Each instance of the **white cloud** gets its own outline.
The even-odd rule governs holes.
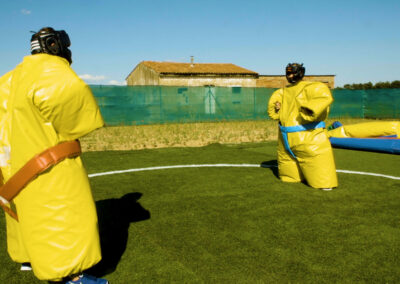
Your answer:
[[[117,85],[121,86],[126,85],[126,81],[108,80],[106,82],[107,77],[103,75],[95,75],[87,74],[83,74],[78,76],[85,81],[87,83],[94,83],[108,85]]]
[[[31,11],[26,9],[22,9],[21,12],[23,15],[30,15],[31,13]]]
[[[125,85],[126,85],[126,82],[125,81],[121,82],[116,80],[110,80],[108,83],[108,84],[113,85],[122,85],[120,86]]]
[[[86,81],[100,81],[105,79],[107,77],[103,75],[96,75],[86,74],[82,74],[84,75],[79,75],[80,78]]]

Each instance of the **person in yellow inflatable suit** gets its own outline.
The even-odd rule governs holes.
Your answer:
[[[286,66],[286,78],[290,84],[284,88],[278,89],[272,94],[268,104],[268,113],[271,118],[279,121],[278,154],[278,167],[280,179],[285,182],[297,182],[306,181],[311,187],[326,190],[330,190],[338,186],[336,170],[332,149],[328,137],[326,133],[324,121],[327,117],[329,112],[329,107],[333,100],[330,90],[324,83],[303,81],[305,70],[303,64],[291,63]]]
[[[57,31],[51,28],[44,28],[31,36],[31,55],[25,57],[17,67],[0,78],[0,167],[2,174],[2,185],[6,182],[31,158],[47,149],[60,143],[77,139],[102,126],[104,122],[90,88],[81,80],[71,68],[71,57],[69,37],[65,31]],[[7,238],[8,253],[13,261],[20,263],[30,263],[35,276],[40,280],[59,281],[70,281],[66,283],[109,283],[104,279],[95,278],[81,273],[86,269],[90,268],[101,260],[101,255],[96,210],[87,175],[79,156],[74,158],[66,158],[31,181],[11,202],[18,216],[18,221],[6,214]],[[0,198],[4,202],[8,201]]]

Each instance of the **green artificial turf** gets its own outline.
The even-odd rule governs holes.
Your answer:
[[[189,168],[147,171],[92,177],[91,182],[98,211],[104,260],[90,272],[108,279],[112,283],[361,283],[400,283],[400,181],[379,177],[339,173],[339,188],[329,192],[313,189],[301,183],[295,184],[282,183],[276,176],[276,168],[242,168]],[[100,152],[84,153],[83,159],[89,174],[109,171],[158,166],[198,164],[240,163],[271,165],[276,165],[276,142],[267,143],[232,145],[215,144],[199,148],[171,148],[151,150]],[[371,172],[395,176],[400,176],[400,155],[395,155],[334,149],[338,169]],[[0,283],[40,283],[31,272],[19,272],[19,265],[10,261],[6,251],[4,218],[1,218],[0,249],[1,260]]]

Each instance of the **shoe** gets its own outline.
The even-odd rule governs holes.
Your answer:
[[[96,277],[85,274],[81,274],[83,275],[80,275],[78,280],[73,281],[71,280],[65,283],[66,284],[108,284],[109,282],[105,279],[96,278]]]
[[[31,264],[27,262],[28,263],[22,263],[21,266],[20,270],[23,271],[31,271],[32,269]]]
[[[333,189],[331,188],[321,188],[321,190],[326,191],[330,191]]]

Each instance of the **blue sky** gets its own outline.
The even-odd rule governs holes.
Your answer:
[[[400,0],[354,0],[318,1],[218,0],[150,0],[144,1],[112,0],[69,0],[65,1],[33,0],[4,1],[0,2],[0,75],[14,68],[29,53],[31,32],[46,26],[66,30],[72,40],[73,69],[90,84],[123,84],[126,77],[138,63],[144,60],[161,61],[190,62],[190,56],[194,56],[195,63],[232,63],[262,74],[276,75],[283,74],[287,62],[303,62],[308,75],[336,74],[336,86],[348,83],[356,83],[400,80]]]

